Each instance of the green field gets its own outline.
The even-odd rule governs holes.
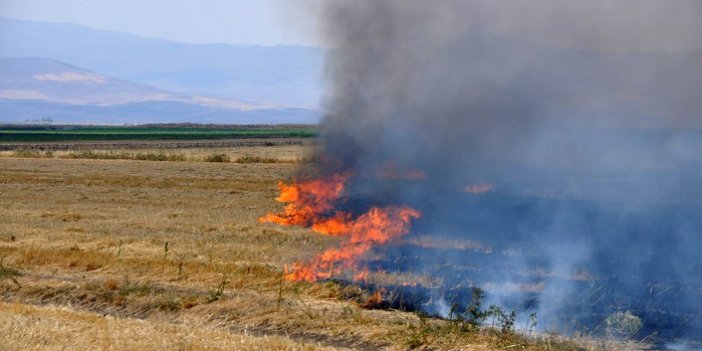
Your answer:
[[[27,126],[5,125],[0,127],[0,142],[36,142],[89,141],[116,140],[199,140],[253,138],[307,138],[316,136],[316,128],[312,126],[166,126],[160,125],[150,126]]]

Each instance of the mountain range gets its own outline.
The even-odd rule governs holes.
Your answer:
[[[0,17],[0,63],[0,122],[9,122],[48,118],[63,123],[138,123],[161,122],[242,123],[316,123],[319,119],[324,51],[318,48],[295,46],[277,46],[273,47],[219,44],[190,44],[95,29],[75,24],[26,21]],[[680,53],[604,52],[547,47],[503,37],[489,37],[490,50],[506,69],[521,61],[529,64],[512,76],[504,89],[553,95],[553,108],[562,119],[582,114],[586,120],[623,121],[625,126],[701,127],[702,108],[698,94],[702,87],[702,70],[696,69],[702,61],[702,50]],[[530,52],[531,61],[512,56],[514,52]]]
[[[94,29],[84,26],[65,23],[50,23],[0,18],[0,122],[11,122],[48,118],[61,123],[136,123],[159,122],[246,123],[312,123],[317,121],[323,54],[321,49],[297,46],[270,47],[222,44],[188,44],[159,39],[145,38],[129,34]]]

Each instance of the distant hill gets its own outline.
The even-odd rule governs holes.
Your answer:
[[[20,100],[22,99],[75,104],[115,104],[139,101],[175,99],[180,97],[149,86],[103,76],[90,71],[48,58],[14,58],[0,57],[0,98]]]
[[[49,57],[110,76],[171,91],[184,92],[259,103],[317,108],[320,91],[323,54],[321,49],[297,46],[282,46],[270,47],[218,44],[186,44],[166,40],[145,38],[133,35],[94,29],[76,24],[57,24],[4,18],[0,17],[0,56],[27,57]]]
[[[22,122],[28,120],[50,119],[58,123],[100,123],[188,122],[211,123],[314,123],[317,118],[314,110],[281,106],[244,103],[234,100],[220,99],[182,93],[175,93],[149,86],[98,74],[92,71],[47,58],[12,58],[0,57],[0,122]]]

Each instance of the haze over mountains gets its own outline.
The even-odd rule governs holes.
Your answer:
[[[142,123],[165,122],[240,123],[309,123],[318,121],[317,109],[321,83],[322,53],[320,49],[294,46],[265,47],[219,44],[208,45],[179,43],[165,40],[144,38],[128,34],[97,30],[75,24],[58,24],[0,18],[0,79],[0,122],[19,122],[29,119],[50,118],[59,123]]]
[[[49,58],[33,58],[29,57],[17,58],[0,57],[0,97],[7,99],[39,100],[56,103],[105,105],[158,100],[186,100],[187,96],[183,94],[171,94],[153,87],[108,77]]]
[[[0,18],[0,58],[0,108],[0,122],[20,122],[30,119],[50,118],[59,123],[142,123],[165,122],[238,123],[314,123],[319,121],[324,54],[322,49],[298,46],[269,47],[221,44],[189,44],[94,29],[82,25],[49,23]],[[702,87],[702,70],[691,71],[685,68],[702,61],[702,50],[675,53],[627,52],[606,55],[596,51],[546,47],[508,37],[494,37],[494,45],[505,47],[502,59],[507,70],[511,61],[508,47],[533,46],[547,62],[534,63],[553,68],[547,71],[558,77],[523,77],[559,83],[552,87],[557,100],[593,101],[587,97],[605,88],[614,91],[606,100],[588,104],[574,104],[560,113],[566,118],[574,114],[587,114],[591,119],[610,120],[612,115],[650,116],[648,125],[656,125],[659,119],[674,119],[676,123],[664,122],[668,125],[701,127],[702,106],[697,96]],[[599,67],[617,67],[608,72]],[[567,67],[582,67],[574,71]]]

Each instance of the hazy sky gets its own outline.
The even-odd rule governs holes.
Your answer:
[[[294,0],[102,0],[0,0],[0,16],[23,19],[53,22],[69,22],[86,25],[100,29],[120,31],[150,37],[155,37],[194,43],[233,43],[267,45],[292,44],[315,45],[313,23],[314,17],[302,10],[302,2]]]

